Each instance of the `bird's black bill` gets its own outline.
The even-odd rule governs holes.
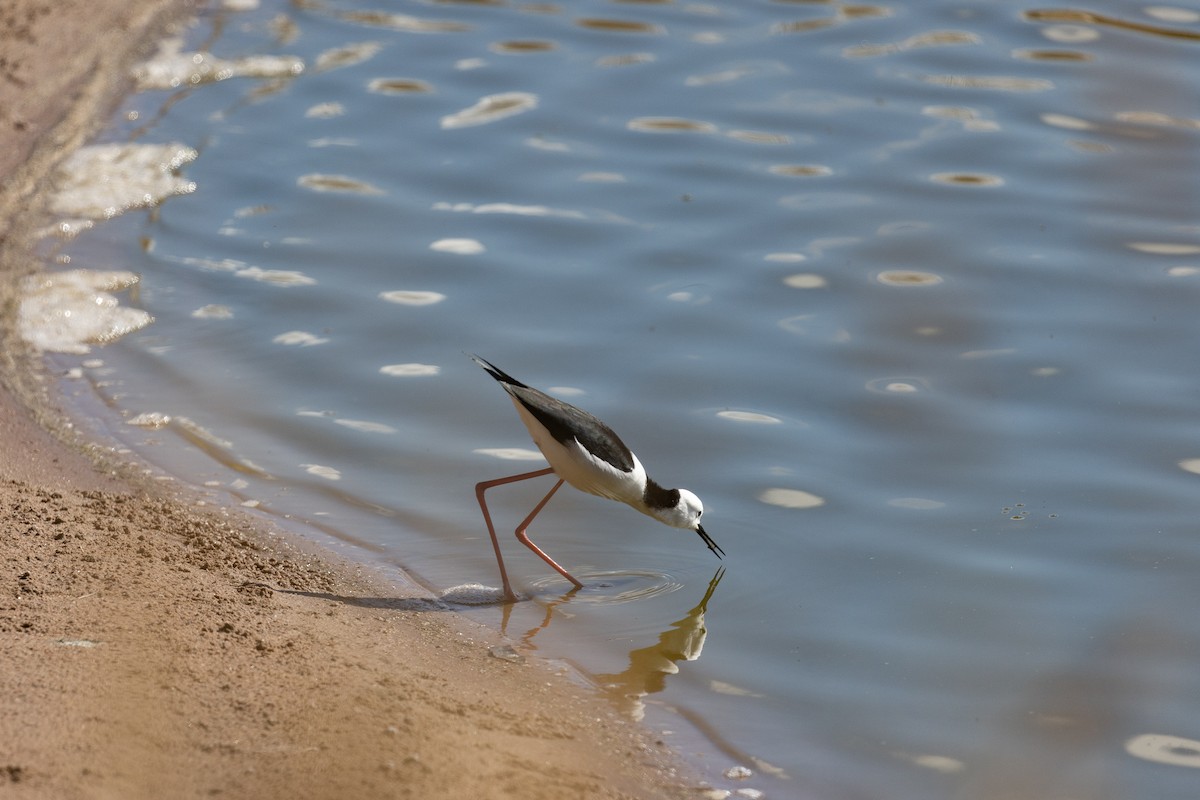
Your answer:
[[[703,540],[711,551],[719,558],[724,557],[724,552],[704,530],[702,526],[698,526],[696,530],[699,535]]]

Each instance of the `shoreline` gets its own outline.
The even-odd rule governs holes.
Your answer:
[[[128,66],[153,47],[168,27],[196,11],[188,0],[67,0],[61,3],[15,0],[0,40],[0,259],[0,524],[0,789],[13,798],[289,797],[665,798],[687,796],[676,755],[593,693],[537,662],[518,664],[490,655],[502,636],[434,604],[414,589],[391,586],[353,564],[239,511],[197,505],[184,487],[173,489],[139,477],[84,440],[62,416],[42,362],[15,334],[15,287],[21,276],[38,270],[30,227],[39,220],[40,188],[57,163],[91,136],[128,88]]]

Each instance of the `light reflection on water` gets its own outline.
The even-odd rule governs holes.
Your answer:
[[[506,535],[541,493],[514,487],[492,508],[523,604],[471,610],[525,648],[581,664],[624,710],[674,733],[721,787],[762,789],[770,797],[1193,797],[1200,627],[1191,614],[1200,562],[1196,359],[1200,266],[1196,173],[1199,16],[1171,6],[1022,10],[996,5],[822,3],[498,5],[410,3],[385,12],[352,4],[264,5],[225,17],[215,59],[190,60],[204,74],[129,99],[107,136],[187,144],[201,155],[181,171],[195,192],[100,224],[59,247],[73,267],[134,269],[143,277],[133,303],[157,321],[108,348],[68,359],[105,403],[103,426],[171,471],[274,513],[308,519],[333,540],[382,563],[412,569],[432,589],[499,577],[472,489],[506,460],[538,458],[504,398],[461,352],[479,352],[534,385],[547,386],[610,422],[661,483],[691,486],[706,502],[706,525],[728,554],[723,575],[700,543],[610,503],[563,490],[537,519],[533,536],[590,586],[572,594]],[[264,61],[283,76],[217,80],[223,64],[252,70],[257,53],[298,57]],[[719,775],[735,762],[756,770],[748,783]]]

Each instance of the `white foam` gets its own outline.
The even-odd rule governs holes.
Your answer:
[[[154,320],[145,310],[122,307],[110,292],[124,290],[139,283],[138,275],[125,271],[97,271],[80,269],[56,273],[43,273],[27,277],[22,283],[18,327],[23,338],[31,345],[42,351],[83,354],[90,352],[90,345],[108,343],[128,333],[141,329]]]
[[[303,60],[295,56],[254,55],[236,59],[223,59],[206,52],[183,52],[183,41],[179,38],[173,38],[161,43],[158,54],[134,68],[132,73],[139,91],[154,89],[173,89],[185,85],[198,85],[238,77],[291,77],[301,74],[305,68]]]
[[[192,193],[197,186],[177,174],[182,167],[197,158],[198,152],[190,147],[176,143],[162,144],[108,144],[83,147],[73,153],[58,170],[55,177],[56,192],[51,201],[51,209],[62,216],[98,219],[111,218],[131,209],[150,207],[159,204],[169,196]]]
[[[308,474],[334,481],[340,480],[342,476],[341,472],[335,468],[323,465],[315,464],[302,464],[300,465]]]
[[[463,605],[485,605],[500,602],[504,599],[503,590],[498,587],[491,587],[476,583],[455,586],[447,589],[441,593],[440,599],[446,602]]]

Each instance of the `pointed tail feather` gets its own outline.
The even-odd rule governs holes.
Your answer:
[[[496,380],[503,384],[507,384],[519,387],[528,388],[525,384],[512,377],[484,359],[474,354],[466,353],[466,354]]]

